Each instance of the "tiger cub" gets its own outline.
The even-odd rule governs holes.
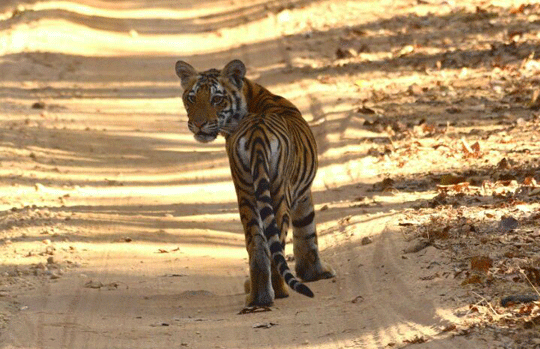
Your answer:
[[[336,276],[334,270],[320,259],[319,255],[311,189],[311,185],[317,170],[317,150],[314,137],[308,125],[297,108],[285,98],[273,94],[263,87],[245,78],[246,68],[240,60],[232,60],[220,71],[216,69],[198,72],[186,62],[178,61],[175,68],[183,89],[182,99],[188,115],[188,127],[197,141],[205,143],[212,141],[220,134],[226,138],[226,148],[236,191],[241,221],[244,229],[246,246],[249,256],[250,279],[245,282],[247,306],[267,306],[273,304],[274,298],[288,297],[288,287],[308,297],[314,297],[313,292],[293,275],[284,256],[286,235],[291,222],[293,227],[293,248],[296,264],[296,275],[304,281],[313,281]]]

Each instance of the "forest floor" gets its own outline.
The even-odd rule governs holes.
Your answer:
[[[386,0],[382,1],[264,0],[70,0],[6,1],[0,7],[0,348],[416,348],[540,348],[540,5],[532,1]],[[174,63],[181,58],[199,69],[220,68],[235,57],[245,61],[249,77],[295,103],[312,126],[319,145],[320,168],[313,187],[322,257],[338,271],[336,279],[313,282],[314,300],[293,293],[265,311],[244,313],[243,283],[248,274],[247,255],[222,138],[210,144],[197,144],[188,130]]]

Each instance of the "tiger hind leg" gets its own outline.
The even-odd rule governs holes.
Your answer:
[[[306,197],[300,200],[292,211],[293,235],[293,248],[296,264],[295,269],[296,275],[304,281],[313,281],[335,277],[336,274],[333,268],[321,260],[319,254],[315,221],[314,219],[315,215],[311,193],[309,193]]]
[[[255,235],[248,246],[250,275],[249,279],[245,282],[244,287],[247,294],[246,299],[246,306],[268,306],[272,305],[275,297],[275,294],[272,285],[272,277],[271,264],[269,252],[266,246],[266,241],[262,235]]]
[[[283,278],[273,263],[272,262],[271,275],[271,282],[274,293],[276,299],[289,297],[289,289]],[[245,279],[244,288],[246,294],[251,294],[251,278]],[[253,299],[253,297],[250,298]]]

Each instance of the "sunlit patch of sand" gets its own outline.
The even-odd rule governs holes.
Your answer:
[[[206,243],[202,239],[195,244],[183,244],[179,249],[178,244],[151,242],[132,242],[134,243],[104,241],[100,242],[54,242],[54,249],[57,255],[74,250],[82,252],[81,257],[76,260],[70,260],[67,254],[63,258],[82,265],[89,263],[98,267],[102,264],[110,262],[103,256],[113,254],[125,263],[134,265],[144,259],[153,260],[159,258],[181,258],[185,260],[193,258],[198,260],[197,264],[202,268],[206,264],[216,265],[216,261],[208,261],[208,258],[218,257],[225,263],[219,264],[223,267],[230,267],[232,260],[243,260],[246,256],[245,248],[241,244],[235,247],[229,245],[225,247]],[[10,259],[10,265],[21,266],[42,263],[44,259],[43,254],[47,246],[43,243],[41,247],[36,248],[36,242],[18,242],[14,245],[20,253]],[[125,270],[125,265],[118,265],[117,269],[113,266],[107,267],[111,272]],[[219,274],[223,272],[220,267],[207,270],[207,274]],[[164,271],[152,266],[153,272],[159,273]],[[170,266],[164,266],[159,262],[159,266],[164,267],[170,270]],[[176,267],[180,269],[183,263],[177,263]],[[204,232],[199,231],[197,236],[201,237]]]
[[[184,204],[195,204],[203,202],[208,203],[225,203],[234,202],[234,185],[229,181],[216,183],[183,185],[139,186],[95,187],[83,186],[72,190],[67,189],[43,186],[26,186],[6,187],[0,188],[0,195],[3,197],[9,197],[12,203],[26,197],[36,196],[36,191],[39,191],[39,196],[43,197],[47,196],[51,198],[59,198],[65,195],[70,195],[70,200],[92,200],[99,203],[113,203],[120,198],[128,199],[132,197],[134,201],[143,201],[153,198],[162,203],[182,202]],[[6,202],[6,206],[1,209],[8,209],[14,205]]]
[[[26,9],[35,11],[52,10],[63,10],[89,16],[95,16],[122,19],[142,19],[151,18],[174,19],[183,19],[210,15],[214,13],[218,13],[226,9],[226,1],[218,2],[210,7],[197,6],[197,4],[191,5],[192,8],[187,8],[180,10],[168,8],[123,8],[124,3],[119,3],[118,5],[107,3],[102,4],[98,3],[94,6],[67,1],[47,1],[25,6]]]
[[[235,38],[236,46],[245,45],[278,38],[281,33],[277,31],[262,30],[263,28],[272,27],[274,23],[272,19],[267,18],[236,28],[222,29],[220,36],[214,33],[196,34],[140,35],[130,35],[129,31],[125,33],[118,33],[94,29],[65,20],[55,19],[41,19],[30,26],[26,24],[17,25],[10,30],[0,33],[0,55],[32,51],[60,52],[74,55],[103,57],[107,56],[146,55],[175,55],[180,56],[223,51],[230,47],[230,41],[222,38]]]
[[[117,1],[113,2],[99,1],[88,1],[84,4],[73,1],[56,1],[42,1],[31,4],[20,4],[19,9],[26,11],[34,11],[61,10],[91,17],[102,17],[118,19],[146,19],[150,18],[159,19],[193,19],[215,15],[219,15],[221,19],[227,18],[223,13],[230,12],[230,1],[214,1],[211,6],[207,6],[203,3],[191,2],[184,7],[174,8],[166,8],[157,6],[145,8],[136,5],[132,5],[128,2]],[[248,7],[258,10],[254,5],[260,4],[264,5],[265,1],[259,0],[251,2]],[[12,11],[8,11],[0,15],[0,20],[9,19],[12,15]]]

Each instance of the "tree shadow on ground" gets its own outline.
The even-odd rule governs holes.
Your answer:
[[[98,15],[88,15],[84,11],[76,12],[59,8],[34,10],[28,9],[17,13],[12,17],[0,22],[0,30],[6,30],[20,23],[32,22],[44,18],[52,20],[63,20],[102,31],[128,33],[134,30],[137,34],[146,35],[160,35],[193,34],[216,31],[220,29],[231,28],[266,18],[271,14],[276,14],[286,9],[308,6],[322,0],[290,0],[286,2],[278,0],[269,0],[241,7],[236,6],[231,10],[227,10],[198,17],[184,18],[116,18],[112,12],[110,17]],[[186,4],[171,2],[152,2],[151,8],[146,0],[139,4],[133,4],[128,8],[122,10],[138,10],[143,9],[147,10],[167,8],[178,11],[180,16],[183,10],[185,11],[204,6],[200,4],[193,6],[193,1]],[[207,4],[206,8],[213,5]],[[205,4],[210,1],[204,0]]]
[[[171,56],[84,57],[52,53],[22,53],[3,56],[0,68],[7,71],[16,70],[5,77],[6,81],[19,81],[20,75],[15,80],[18,62],[24,61],[34,67],[45,67],[57,72],[57,81],[47,75],[29,76],[29,80],[42,84],[42,87],[0,87],[0,97],[28,100],[76,98],[157,99],[177,98],[180,94],[179,82],[173,71],[174,62],[179,58],[193,62],[198,67],[209,67],[210,63],[221,59],[224,63],[235,56],[243,59],[261,82],[271,87],[277,84],[292,84],[321,75],[338,76],[376,72],[387,74],[424,71],[430,69],[490,68],[504,60],[516,64],[534,53],[539,53],[540,45],[535,42],[500,43],[500,34],[510,27],[523,27],[527,24],[523,19],[510,15],[504,17],[498,12],[466,13],[458,11],[441,16],[399,16],[351,27],[343,26],[339,28],[305,34],[299,34],[244,46],[227,51],[181,57]],[[139,168],[152,165],[152,159],[158,157],[195,168],[208,160],[208,168],[213,166],[228,167],[223,150],[204,152],[199,159],[184,155],[174,150],[160,150],[164,147],[183,147],[191,142],[155,140],[144,136],[120,136],[105,132],[65,130],[25,127],[26,137],[20,137],[8,126],[1,130],[3,146],[21,149],[48,148],[79,155],[81,158],[66,160],[55,159],[53,164],[86,170],[101,166],[113,166],[120,169]],[[338,62],[334,59],[335,47],[325,49],[332,55],[329,62],[321,67],[303,66],[294,62],[296,49],[314,50],[313,42],[330,37],[337,43],[344,34],[357,32],[347,40],[346,44],[393,52],[415,42],[424,45],[429,42],[442,52],[395,55],[379,60],[363,60],[361,56]],[[344,146],[362,141],[371,142],[377,135],[363,140],[343,137],[344,132],[349,128],[366,129],[354,109],[345,112],[343,117],[324,121],[331,114],[324,109],[332,102],[321,101],[315,93],[307,96],[309,104],[304,112],[312,114],[316,127],[321,153],[338,146]],[[367,149],[365,153],[345,154],[339,157],[321,161],[322,166],[343,163],[369,155]],[[442,107],[422,117],[428,122],[442,118],[457,119],[461,116],[445,112]],[[490,48],[468,46],[466,41],[478,34],[485,34]],[[106,153],[103,144],[124,144],[134,146],[125,153]],[[189,185],[193,182],[178,180],[161,180],[151,185]],[[32,184],[33,179],[22,176],[17,178],[3,178],[24,185]],[[34,158],[36,165],[49,165],[53,157]],[[412,122],[422,116],[394,113],[396,118],[408,118]],[[80,87],[54,86],[59,81],[80,84]],[[327,138],[329,131],[342,135],[338,141]],[[106,70],[95,73],[98,60],[100,68],[105,61]],[[74,184],[88,184],[100,186],[100,182],[82,181]],[[78,142],[56,142],[54,139],[76,139]],[[136,181],[125,181],[123,185],[145,185]],[[381,34],[369,35],[370,32],[378,32],[382,27],[386,30]],[[391,205],[384,208],[375,208],[381,212],[390,209]],[[411,105],[416,106],[422,103],[419,98]],[[488,119],[486,123],[497,123],[497,119]],[[62,186],[62,182],[50,182],[55,186]],[[142,154],[139,160],[133,160],[133,156]],[[107,86],[85,86],[93,83]],[[215,180],[228,180],[224,175]],[[161,23],[160,27],[169,27],[168,23]],[[131,73],[127,75],[123,73],[127,67]],[[528,109],[518,107],[522,112]],[[355,182],[352,186],[363,185]],[[486,103],[496,103],[487,99]]]
[[[21,60],[37,67],[44,66],[57,72],[59,81],[67,82],[72,81],[77,87],[55,86],[55,81],[48,76],[33,75],[31,80],[43,83],[42,87],[25,88],[12,86],[0,87],[0,96],[6,98],[29,99],[33,101],[37,99],[102,98],[148,98],[153,99],[178,98],[181,93],[178,80],[173,71],[174,62],[179,58],[190,61],[198,67],[209,67],[209,63],[221,59],[224,63],[232,57],[243,58],[259,81],[270,87],[275,84],[290,84],[319,75],[330,76],[342,76],[377,71],[387,74],[409,71],[424,71],[441,65],[437,69],[488,68],[505,59],[517,63],[535,53],[539,53],[539,44],[531,42],[500,43],[499,34],[509,27],[525,27],[526,23],[520,18],[490,10],[486,12],[470,13],[459,11],[440,16],[418,16],[414,14],[385,19],[351,27],[344,27],[311,33],[309,37],[299,34],[216,53],[182,57],[166,56],[87,57],[48,53],[23,53],[4,56],[0,66],[7,71],[18,71]],[[391,52],[413,42],[423,43],[428,41],[442,52],[436,53],[414,53],[377,60],[363,60],[359,57],[336,63],[335,59],[321,67],[302,66],[293,62],[296,50],[309,49],[312,42],[329,37],[338,43],[343,35],[350,32],[361,33],[346,40],[348,45],[377,48]],[[345,145],[358,141],[354,139],[343,139],[337,143],[328,141],[324,133],[333,128],[342,134],[350,127],[362,127],[353,120],[363,116],[351,109],[343,119],[322,122],[323,134],[319,139],[321,153],[335,146]],[[426,104],[422,92],[409,107],[427,107],[431,109],[428,115],[409,115],[409,119],[424,120],[429,123],[431,118],[451,120],[475,117],[470,115],[449,114],[445,109],[452,105],[451,100],[441,105]],[[330,115],[325,110],[330,102],[322,101],[317,95],[308,93],[309,106],[304,112],[312,114],[316,123]],[[487,36],[485,44],[490,44],[491,48],[472,47],[466,44],[469,38],[481,33]],[[484,100],[487,110],[500,108],[500,102],[495,100]],[[364,33],[377,32],[382,28],[386,29],[383,35],[368,35]],[[101,68],[104,61],[107,71],[100,70],[96,75],[96,68],[98,61]],[[514,106],[519,111],[526,111],[526,107]],[[126,66],[131,73],[127,76],[123,72]],[[351,159],[356,155],[348,155],[345,160],[335,160],[340,161]],[[390,115],[397,118],[403,118],[402,114]],[[450,43],[445,41],[450,35],[452,39]],[[107,86],[95,86],[96,82]],[[4,77],[9,82],[10,74]]]

